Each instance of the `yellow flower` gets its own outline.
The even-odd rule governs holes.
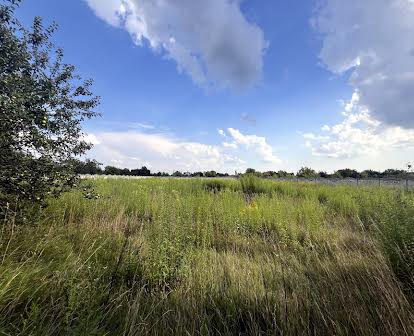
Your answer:
[[[258,209],[258,205],[254,200],[248,204],[248,208],[253,210],[257,210]]]

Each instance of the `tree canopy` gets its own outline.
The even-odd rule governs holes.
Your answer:
[[[298,177],[309,178],[315,178],[319,176],[318,173],[314,170],[310,168],[306,167],[302,167],[298,172],[297,175]]]
[[[63,62],[63,50],[55,47],[51,40],[53,34],[58,26],[54,24],[45,28],[40,17],[35,17],[31,28],[25,28],[16,18],[15,12],[21,0],[5,0],[0,7],[0,201],[2,206],[11,201],[41,201],[48,195],[57,195],[75,184],[76,178],[73,167],[74,159],[84,154],[92,146],[84,140],[85,136],[82,130],[82,121],[98,115],[94,110],[99,103],[99,98],[91,92],[92,80],[84,80],[76,74],[74,66]]]

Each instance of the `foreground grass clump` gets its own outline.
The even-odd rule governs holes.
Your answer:
[[[273,189],[271,184],[268,183],[264,180],[252,174],[248,174],[243,176],[240,178],[240,184],[241,188],[245,195],[249,197],[253,195],[254,194],[259,194],[269,192]]]
[[[0,241],[0,335],[258,335],[414,335],[414,193],[397,190],[377,188],[362,188],[267,181],[248,177],[241,180],[185,180],[163,179],[133,180],[95,180],[96,190],[102,197],[91,200],[85,199],[81,193],[72,192],[53,202],[32,226],[16,226],[11,217],[2,222]]]

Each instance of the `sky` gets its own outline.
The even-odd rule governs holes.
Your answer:
[[[328,172],[343,168],[383,170],[387,168],[404,169],[414,158],[414,0],[132,0],[24,0],[18,12],[19,18],[28,26],[35,15],[43,17],[46,24],[57,22],[60,26],[54,37],[55,44],[65,50],[65,62],[74,64],[82,77],[94,79],[94,92],[102,98],[98,110],[103,115],[84,124],[85,138],[95,145],[87,156],[107,165],[130,168],[145,166],[154,171],[203,171],[240,172],[249,167],[262,171],[279,170],[297,171],[304,166]]]

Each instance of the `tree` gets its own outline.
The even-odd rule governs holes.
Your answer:
[[[280,170],[277,172],[277,176],[281,178],[282,177],[293,177],[294,175],[294,173],[290,173],[285,171]]]
[[[95,160],[93,160],[87,159],[85,162],[81,161],[77,161],[75,164],[75,173],[80,174],[87,174],[91,175],[102,174],[102,170],[100,166],[103,165]]]
[[[15,17],[15,11],[22,0],[6,0],[0,7],[0,201],[3,206],[8,202],[43,201],[48,194],[56,196],[76,184],[77,176],[74,171],[75,158],[85,153],[92,146],[85,141],[81,126],[82,121],[98,115],[93,111],[99,103],[99,97],[94,96],[90,90],[93,81],[83,81],[75,72],[74,66],[63,63],[63,52],[52,44],[50,39],[57,26],[44,27],[41,18],[36,17],[30,29],[25,29]]]
[[[139,176],[151,176],[151,172],[147,167],[143,166],[140,171],[141,175]]]
[[[158,172],[152,176],[162,177],[166,177],[170,176],[169,173],[163,172]]]
[[[121,175],[122,169],[112,166],[106,166],[104,170],[104,174],[107,175]]]
[[[314,178],[318,177],[318,173],[314,170],[310,168],[306,167],[303,167],[298,171],[297,176],[297,177],[308,178]]]
[[[361,172],[361,178],[377,178],[381,177],[381,173],[377,171],[369,170],[365,170]]]
[[[262,176],[266,178],[273,177],[278,177],[277,173],[274,171],[265,171],[267,172],[264,172],[263,171]]]
[[[387,169],[382,173],[383,177],[394,177],[394,178],[398,177],[402,177],[406,176],[406,172],[407,173],[405,170]]]
[[[122,170],[121,168],[120,175],[124,176],[128,176],[132,174],[131,173],[129,169],[127,168],[123,168]]]
[[[204,173],[204,176],[207,177],[217,177],[217,172],[215,171],[208,171]]]
[[[318,173],[319,177],[324,178],[329,178],[329,174],[328,173],[324,171],[321,171]]]
[[[345,169],[337,170],[335,174],[343,178],[360,178],[361,176],[361,175],[358,171],[351,169],[347,168]]]
[[[245,174],[246,175],[253,175],[258,177],[262,177],[263,174],[259,171],[254,170],[256,169],[251,168],[247,168]]]
[[[135,169],[131,170],[131,175],[136,176],[151,176],[151,173],[149,169],[148,170],[145,166],[140,169]]]

